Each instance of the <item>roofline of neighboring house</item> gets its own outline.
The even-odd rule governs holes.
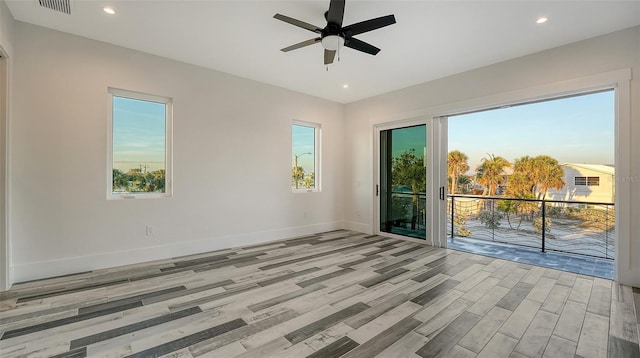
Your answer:
[[[602,173],[609,175],[615,176],[615,167],[606,165],[598,164],[592,164],[590,165],[596,166],[600,166],[609,168],[612,170],[600,169],[596,167],[591,167],[584,164],[574,163],[564,163],[560,165],[563,166],[571,166],[578,167],[583,169],[590,170]]]

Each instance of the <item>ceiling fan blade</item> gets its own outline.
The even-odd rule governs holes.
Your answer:
[[[328,23],[338,24],[338,26],[342,26],[343,19],[345,6],[345,0],[331,0],[330,3],[326,18]]]
[[[324,52],[324,64],[326,65],[330,64],[334,62],[335,54],[336,56],[336,51],[328,50],[325,49]]]
[[[278,14],[274,14],[274,18],[301,28],[306,29],[313,32],[320,33],[321,33],[322,29],[321,29],[316,26],[296,19],[284,15]]]
[[[363,52],[373,55],[376,55],[380,50],[380,49],[363,41],[359,40],[355,38],[347,38],[349,39],[345,39],[345,41],[344,46]]]
[[[360,22],[355,24],[349,25],[343,28],[343,32],[348,36],[351,36],[374,30],[390,25],[395,24],[396,22],[394,14],[385,16]]]
[[[286,52],[304,47],[311,45],[312,45],[321,41],[321,37],[317,37],[319,38],[316,38],[304,41],[301,42],[281,49],[282,52]]]

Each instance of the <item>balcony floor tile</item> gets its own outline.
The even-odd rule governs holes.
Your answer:
[[[537,249],[522,246],[518,246],[473,239],[455,237],[452,241],[451,237],[447,240],[448,248],[523,263],[536,265],[581,274],[609,279],[614,279],[614,261],[599,258],[583,256],[583,257],[572,254],[558,252],[548,251],[544,253]]]

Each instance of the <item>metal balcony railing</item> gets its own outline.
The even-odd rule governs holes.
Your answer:
[[[462,237],[536,248],[544,252],[548,250],[611,259],[615,257],[615,209],[614,203],[570,201],[510,198],[494,196],[460,195],[447,195],[448,233],[451,241]]]

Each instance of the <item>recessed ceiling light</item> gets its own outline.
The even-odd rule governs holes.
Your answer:
[[[115,10],[113,8],[109,7],[104,7],[103,10],[108,14],[113,15],[115,14]]]
[[[342,87],[346,89],[347,88],[350,86],[347,84],[343,84],[343,86]]]
[[[546,22],[547,22],[548,18],[546,17],[541,17],[537,19],[536,23],[538,24],[542,24]]]

